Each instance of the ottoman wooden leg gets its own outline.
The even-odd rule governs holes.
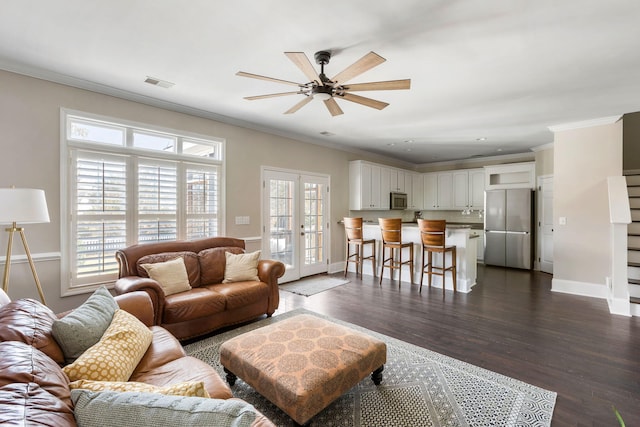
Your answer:
[[[379,385],[381,383],[382,379],[382,373],[384,369],[384,365],[382,365],[371,374],[371,378],[375,385]]]
[[[226,368],[227,367],[224,367],[224,371],[226,374],[226,379],[229,385],[232,386],[234,385],[237,379],[237,376]]]

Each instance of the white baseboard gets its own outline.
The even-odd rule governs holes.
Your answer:
[[[552,278],[552,292],[557,292],[591,297],[605,299],[608,297],[607,288],[605,284],[601,284],[566,280]]]
[[[339,263],[335,263],[329,264],[328,270],[329,274],[332,274],[340,272],[344,272],[345,263],[343,262],[337,262]]]
[[[607,300],[609,308],[610,313],[630,317],[631,315],[631,305],[628,299],[614,298],[608,298]]]

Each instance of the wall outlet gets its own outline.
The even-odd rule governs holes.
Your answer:
[[[250,217],[248,216],[236,216],[235,219],[235,224],[238,225],[246,225],[250,224]]]

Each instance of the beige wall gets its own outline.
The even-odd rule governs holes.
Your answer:
[[[348,161],[363,157],[337,150],[300,142],[206,119],[153,107],[109,96],[7,72],[0,71],[0,122],[2,155],[0,159],[0,188],[9,186],[41,188],[45,190],[51,218],[50,224],[29,225],[26,230],[30,248],[36,259],[36,266],[49,305],[57,312],[77,306],[86,299],[87,294],[60,298],[60,264],[57,255],[60,250],[60,108],[66,108],[226,139],[227,160],[226,177],[226,235],[238,237],[260,237],[260,168],[266,166],[328,174],[331,181],[331,216],[333,224],[348,213]],[[27,262],[17,262],[11,266],[9,294],[12,298],[31,297],[38,298]],[[331,262],[339,262],[343,257],[343,230],[335,225],[332,234]],[[250,215],[250,225],[234,225],[234,218],[239,215]],[[7,241],[7,232],[0,234],[0,260],[3,260]],[[22,245],[14,241],[14,257],[23,254]]]
[[[536,177],[543,176],[553,175],[554,171],[554,155],[553,144],[549,144],[542,148],[535,151]]]
[[[554,272],[553,286],[555,289],[596,296],[605,296],[605,278],[610,276],[610,229],[608,208],[607,177],[622,174],[622,121],[611,124],[556,132],[554,142]],[[559,217],[566,217],[566,225],[559,225]]]

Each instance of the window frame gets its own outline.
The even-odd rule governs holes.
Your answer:
[[[214,209],[217,227],[217,235],[225,235],[225,182],[226,176],[225,139],[116,118],[63,108],[60,108],[60,202],[61,224],[60,228],[61,256],[60,274],[61,280],[61,296],[77,295],[93,291],[101,286],[112,287],[118,273],[90,283],[74,280],[76,256],[75,229],[78,224],[74,217],[76,202],[75,183],[71,181],[76,172],[75,157],[78,153],[100,156],[124,158],[127,164],[127,209],[125,213],[126,229],[126,247],[138,242],[137,187],[138,163],[175,164],[178,174],[177,181],[178,191],[176,216],[178,221],[176,231],[178,239],[184,238],[187,229],[186,188],[185,178],[188,170],[199,167],[217,174],[217,201]],[[70,137],[70,123],[75,119],[88,122],[96,122],[107,127],[125,128],[124,145],[88,141]],[[177,143],[175,152],[134,147],[132,138],[134,131],[163,135],[174,138]],[[215,157],[207,157],[181,153],[183,141],[213,146]]]

